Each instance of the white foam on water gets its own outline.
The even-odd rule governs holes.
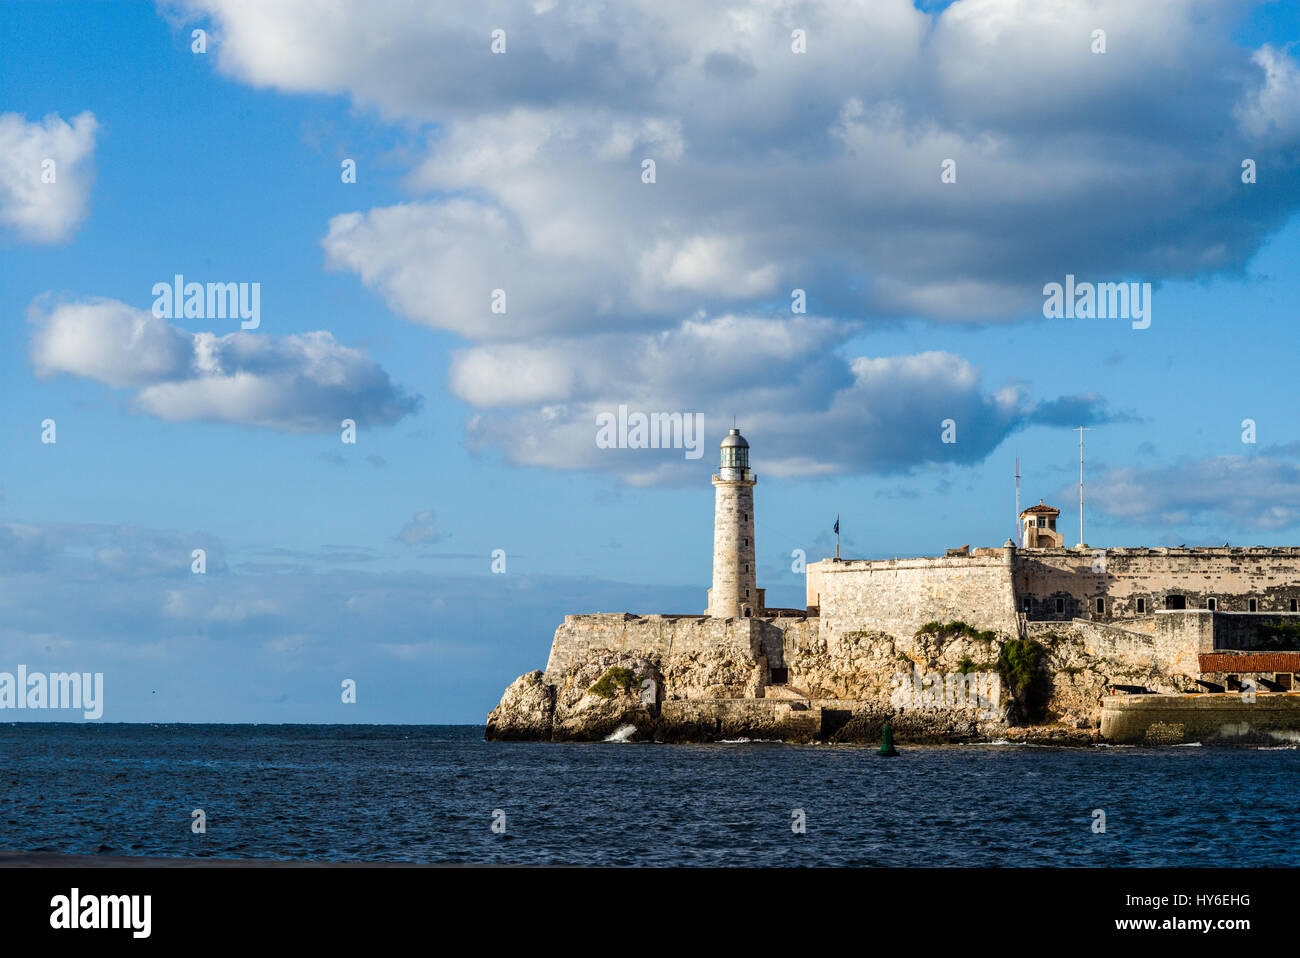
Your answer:
[[[636,727],[631,724],[625,724],[620,726],[602,741],[606,742],[621,743],[629,742],[636,731]]]

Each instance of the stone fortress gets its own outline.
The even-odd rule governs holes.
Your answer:
[[[555,633],[545,670],[520,677],[488,719],[488,738],[597,739],[613,734],[665,741],[698,741],[740,737],[814,741],[869,741],[888,718],[903,735],[919,741],[979,741],[994,737],[1077,744],[1105,737],[1116,741],[1221,740],[1224,728],[1247,732],[1246,739],[1300,737],[1300,662],[1300,548],[1066,548],[1056,527],[1060,511],[1041,502],[1019,514],[1020,544],[1009,539],[999,548],[951,549],[942,557],[851,560],[828,558],[807,565],[804,609],[768,608],[757,582],[754,492],[748,442],[733,428],[721,444],[715,494],[712,585],[704,614],[568,614]],[[1029,655],[1029,671],[1009,672],[1011,661]]]

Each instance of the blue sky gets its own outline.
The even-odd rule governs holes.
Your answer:
[[[1300,296],[1300,77],[1294,4],[1173,3],[1154,11],[1100,3],[1048,23],[1032,5],[1001,0],[920,5],[734,7],[731,19],[683,5],[488,4],[466,15],[397,4],[244,8],[199,1],[175,4],[7,4],[0,11],[0,306],[0,667],[106,672],[105,720],[479,722],[516,674],[543,666],[552,631],[566,611],[701,611],[709,581],[714,448],[735,415],[753,445],[761,577],[772,604],[802,604],[790,552],[826,555],[839,512],[848,554],[875,558],[1002,542],[1013,528],[1013,459],[1020,454],[1024,502],[1055,502],[1071,545],[1076,537],[1077,423],[1087,421],[1090,545],[1294,543],[1300,514],[1293,333]],[[261,283],[261,327],[244,334],[234,320],[151,318],[152,286],[179,273],[192,280]],[[1150,329],[1118,319],[1044,320],[1041,287],[1065,277],[1154,284]],[[618,407],[704,415],[707,451],[597,449],[593,413]],[[173,359],[198,333],[219,351],[220,375]],[[339,409],[365,410],[355,445],[339,442]],[[40,193],[40,159],[58,158],[58,185]],[[485,308],[496,286],[511,294],[505,317]],[[792,54],[789,30],[805,25],[809,52]],[[208,574],[190,573],[191,549],[208,550]],[[340,703],[341,679],[358,680],[358,704]],[[1258,183],[1240,183],[1240,158],[1257,160]],[[1088,51],[1094,27],[1107,27],[1107,53]],[[808,314],[790,313],[794,287],[807,289]],[[643,157],[657,158],[657,183],[640,182]],[[208,53],[190,52],[194,28],[209,31]],[[957,183],[940,183],[940,162],[956,159]],[[495,27],[507,31],[506,54],[487,49]],[[958,442],[940,443],[941,419],[952,417]],[[42,420],[56,420],[57,443],[40,442]],[[357,183],[341,183],[340,163],[356,160]],[[1242,443],[1242,420],[1256,421],[1257,442]]]

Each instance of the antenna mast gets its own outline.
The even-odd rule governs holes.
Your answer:
[[[1013,542],[1019,544],[1021,539],[1020,520],[1020,478],[1018,453],[1015,460],[1015,500],[1016,504],[1015,508],[1016,512],[1015,519],[1015,534],[1012,538]]]
[[[1079,545],[1085,544],[1084,533],[1084,433],[1088,427],[1081,426],[1077,429],[1080,433],[1079,453],[1080,457],[1079,490],[1079,520],[1080,526]]]

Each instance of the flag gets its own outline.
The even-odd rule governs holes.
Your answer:
[[[840,529],[839,530],[840,523],[839,516],[837,513],[837,517],[835,522],[833,531],[838,536]]]

